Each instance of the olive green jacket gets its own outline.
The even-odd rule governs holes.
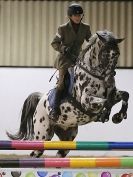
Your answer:
[[[65,68],[69,68],[72,64],[73,66],[74,62],[73,57],[69,57],[63,53],[65,47],[71,47],[71,56],[73,56],[77,58],[81,50],[82,45],[84,41],[84,40],[89,41],[89,39],[91,36],[90,26],[87,24],[81,22],[77,33],[76,34],[72,26],[70,21],[67,23],[59,26],[58,31],[55,36],[51,44],[54,49],[60,53],[58,55],[55,62],[54,67],[58,69]]]

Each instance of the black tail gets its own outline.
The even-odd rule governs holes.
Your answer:
[[[32,139],[33,137],[34,132],[33,129],[33,115],[35,111],[37,105],[40,99],[41,99],[42,93],[36,92],[31,94],[30,94],[25,101],[23,105],[22,110],[20,126],[19,131],[15,134],[14,135],[9,133],[10,132],[6,132],[8,137],[13,140],[25,140]]]

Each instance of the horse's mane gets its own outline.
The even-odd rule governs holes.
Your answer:
[[[87,43],[85,47],[82,51],[79,57],[81,60],[83,58],[85,54],[93,44],[95,44],[98,37],[96,33],[94,34],[93,34]]]
[[[90,38],[85,47],[85,50],[87,48],[88,50],[89,46],[91,46],[97,42],[98,42],[97,39],[99,39],[97,34],[98,32],[102,32],[104,35],[104,33],[109,34],[107,35],[113,39],[115,39],[115,37],[112,32],[111,32],[107,30],[102,30],[104,31],[95,31],[97,32],[93,34]]]
[[[89,46],[93,45],[96,41],[96,40],[98,37],[96,33],[92,35],[87,44],[85,48],[88,46]]]

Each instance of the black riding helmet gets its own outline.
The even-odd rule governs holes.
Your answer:
[[[83,10],[81,6],[81,5],[75,3],[73,4],[72,4],[68,7],[67,14],[69,16],[75,15],[78,14],[83,14]]]

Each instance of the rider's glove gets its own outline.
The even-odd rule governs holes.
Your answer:
[[[75,63],[77,58],[77,56],[75,57],[72,50],[72,47],[62,46],[61,48],[61,52],[67,59],[71,60],[71,62]]]
[[[70,47],[66,47],[64,50],[64,54],[68,54],[69,53],[71,48]]]
[[[69,53],[70,51],[70,47],[64,46],[62,46],[61,49],[61,53],[65,55]]]

